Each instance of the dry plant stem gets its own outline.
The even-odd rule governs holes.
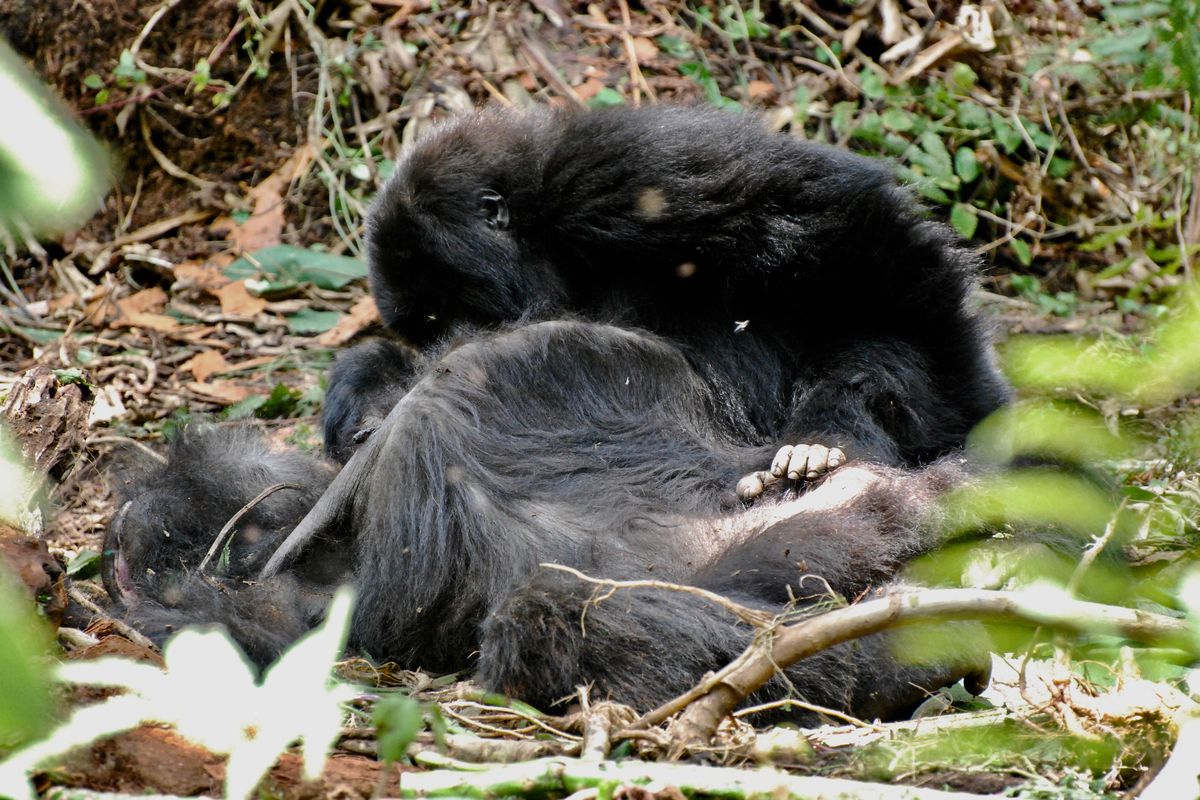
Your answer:
[[[130,437],[118,435],[109,435],[107,436],[92,436],[85,440],[84,445],[90,449],[105,444],[121,444],[133,446],[145,455],[160,464],[167,464],[167,458],[143,443]]]
[[[118,633],[136,644],[157,652],[158,649],[151,640],[122,621],[111,617],[76,587],[69,584],[67,589],[69,597],[98,618],[107,620]]]
[[[729,715],[736,705],[772,678],[778,670],[813,654],[845,642],[919,619],[1014,619],[1063,631],[1105,631],[1137,640],[1158,641],[1185,634],[1188,625],[1182,620],[1130,609],[1064,598],[1048,603],[1040,596],[1029,593],[966,589],[935,589],[902,593],[840,609],[777,630],[767,644],[758,640],[728,666],[703,682],[709,690],[700,692],[703,696],[689,702],[676,730],[682,746],[702,746],[708,743],[722,719]],[[635,729],[660,723],[680,707],[682,698],[677,698],[634,722]],[[697,694],[694,689],[683,698]]]
[[[719,606],[748,624],[761,628],[770,626],[775,621],[775,615],[740,605],[718,594],[695,587],[654,580],[643,580],[623,581],[591,577],[573,568],[553,563],[539,563],[540,567],[568,573],[588,583],[608,587],[613,590],[624,589],[661,589],[689,594],[702,598]],[[592,602],[600,602],[610,596],[611,592],[600,597],[594,598]]]
[[[196,570],[202,574],[212,559],[232,536],[232,531],[239,521],[251,510],[267,498],[276,492],[285,489],[302,491],[303,487],[297,485],[280,483],[267,488],[237,511],[226,523],[214,539],[209,549]]]
[[[447,769],[405,773],[397,797],[458,797],[485,800],[498,797],[567,796],[590,789],[615,786],[677,787],[687,796],[704,795],[736,800],[769,797],[801,797],[807,800],[850,800],[854,798],[889,800],[978,800],[979,795],[899,785],[893,785],[807,776],[794,776],[775,769],[750,770],[726,767],[632,761],[598,763],[566,758],[547,758],[539,760],[470,772]],[[75,789],[54,789],[48,796],[57,800],[143,800],[146,795],[123,795]],[[159,796],[159,800],[174,800],[166,796]]]
[[[609,707],[603,704],[597,707],[591,707],[587,702],[587,687],[580,687],[579,692],[585,709],[584,734],[579,755],[582,760],[600,762],[608,757],[612,745],[613,719]]]

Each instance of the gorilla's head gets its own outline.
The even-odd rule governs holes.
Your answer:
[[[447,122],[424,139],[397,165],[396,171],[373,204],[368,221],[368,246],[371,289],[385,324],[420,347],[450,331],[449,325],[487,325],[518,319],[536,304],[554,304],[563,293],[543,254],[530,245],[544,221],[539,210],[539,186],[552,114],[545,112],[522,115],[500,112],[479,112]]]

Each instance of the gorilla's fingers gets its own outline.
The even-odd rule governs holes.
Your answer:
[[[787,468],[787,476],[790,480],[797,481],[807,477],[810,471],[808,464],[809,459],[815,449],[821,447],[820,445],[796,444],[793,448],[793,452]]]
[[[846,463],[847,459],[841,448],[821,446],[821,444],[800,444],[780,446],[767,470],[750,473],[738,481],[735,491],[742,501],[752,500],[760,496],[766,488],[785,478],[792,482],[815,481]]]
[[[783,445],[777,452],[773,460],[769,472],[776,477],[783,477],[788,470],[788,466],[793,454],[794,449],[792,445]]]
[[[752,500],[760,496],[767,486],[777,482],[781,479],[769,471],[758,471],[745,476],[739,480],[735,488],[737,496],[744,501]]]

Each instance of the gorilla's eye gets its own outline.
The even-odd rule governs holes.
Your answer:
[[[480,197],[481,207],[486,224],[490,227],[502,230],[507,228],[509,223],[509,213],[506,202],[503,196],[492,190],[484,190]]]

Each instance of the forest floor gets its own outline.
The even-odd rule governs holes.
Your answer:
[[[363,210],[401,150],[439,117],[481,104],[706,102],[760,112],[768,124],[803,136],[891,157],[932,208],[977,245],[987,267],[981,298],[1003,339],[1026,334],[1070,333],[1136,351],[1189,273],[1200,231],[1191,107],[1180,85],[1131,83],[1128,71],[1154,69],[1154,50],[1116,2],[865,2],[569,4],[555,0],[454,4],[414,0],[349,0],[310,7],[298,0],[129,3],[112,0],[44,0],[0,7],[0,31],[112,152],[113,186],[96,215],[53,242],[14,235],[0,243],[0,397],[14,398],[35,367],[52,368],[61,386],[78,385],[81,405],[70,415],[62,404],[24,408],[56,452],[44,469],[56,479],[42,536],[57,559],[72,566],[77,591],[101,606],[106,596],[92,574],[116,498],[106,478],[115,464],[161,444],[172,428],[194,418],[225,424],[256,417],[280,442],[316,450],[323,373],[339,346],[381,330],[360,263]],[[837,722],[798,738],[783,728],[756,736],[745,720],[729,727],[712,759],[727,764],[774,763],[801,775],[825,775],[981,793],[1008,791],[1051,797],[1098,797],[1148,784],[1169,749],[1177,689],[1130,673],[1089,694],[1074,686],[1079,674],[1052,657],[1027,672],[999,662],[994,694],[970,711],[890,726]],[[588,713],[554,717],[483,695],[468,684],[351,660],[340,671],[367,687],[319,784],[302,781],[299,756],[289,755],[271,772],[269,796],[377,796],[440,756],[382,772],[370,726],[370,698],[402,688],[438,707],[451,732],[448,755],[461,761],[510,761],[577,753],[588,729]],[[1180,499],[1172,543],[1141,555],[1178,572],[1196,531],[1195,395],[1141,405],[1079,391],[1071,394],[1112,421],[1136,425],[1149,449],[1109,470],[1127,487]],[[40,775],[38,785],[182,795],[219,794],[225,762],[162,728],[146,727],[96,744]],[[103,623],[63,645],[70,658],[118,653],[152,661],[159,657]],[[611,741],[615,753],[659,759],[671,749],[666,733]],[[1100,91],[1083,68],[1106,59]],[[954,711],[971,704],[949,694],[935,703]],[[434,753],[433,733],[422,732],[417,749]],[[1137,64],[1126,58],[1137,46],[1152,56]],[[1159,70],[1182,70],[1159,50]],[[1150,9],[1141,25],[1167,24]],[[969,742],[978,726],[994,738]]]

